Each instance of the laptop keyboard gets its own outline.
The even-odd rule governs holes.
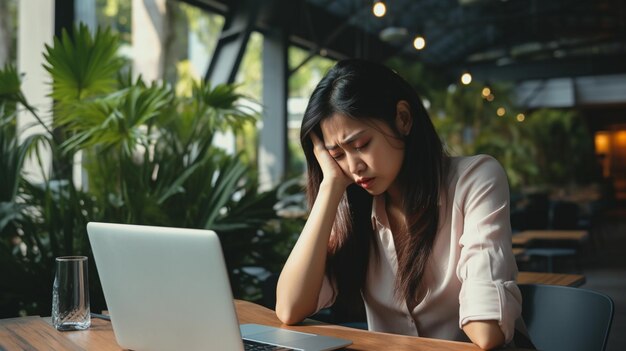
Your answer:
[[[296,351],[293,349],[279,346],[268,344],[258,342],[244,339],[243,342],[245,351]]]

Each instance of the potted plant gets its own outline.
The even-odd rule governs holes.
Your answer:
[[[257,278],[246,272],[246,266],[262,266],[274,271],[283,263],[285,252],[283,246],[287,233],[280,227],[275,211],[276,191],[258,193],[256,172],[253,166],[215,146],[212,141],[216,132],[228,130],[237,133],[243,126],[256,120],[256,113],[240,104],[243,97],[232,84],[212,86],[209,82],[196,82],[190,96],[178,95],[169,85],[159,82],[146,83],[140,78],[132,79],[126,63],[118,54],[119,38],[108,30],[98,30],[93,36],[85,25],[80,25],[70,33],[66,32],[45,50],[45,66],[52,78],[50,96],[55,100],[51,118],[44,120],[27,102],[20,90],[20,76],[12,66],[0,71],[1,161],[3,165],[0,207],[0,315],[7,316],[22,313],[48,315],[50,311],[53,260],[55,256],[74,254],[91,255],[84,227],[88,221],[98,221],[213,229],[220,236],[235,296],[252,299],[260,297]],[[56,161],[51,174],[40,183],[29,182],[22,175],[23,161],[29,153],[36,155],[36,145],[46,144]],[[47,131],[20,142],[14,125],[18,103],[39,119]],[[92,307],[96,310],[104,305],[92,259]],[[85,180],[79,188],[71,177],[74,159],[82,159]]]

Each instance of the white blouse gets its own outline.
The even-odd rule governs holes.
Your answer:
[[[469,341],[461,327],[469,321],[486,320],[497,320],[508,344],[512,339],[516,320],[521,316],[521,294],[515,282],[518,271],[512,250],[509,205],[509,190],[506,174],[498,162],[490,156],[480,155],[471,157],[453,157],[450,161],[447,180],[447,191],[441,194],[439,227],[424,277],[426,292],[424,298],[409,312],[406,302],[397,298],[394,290],[397,271],[397,254],[385,209],[384,195],[374,197],[372,212],[372,222],[378,246],[372,244],[370,257],[375,257],[374,250],[378,250],[379,260],[371,259],[368,267],[365,285],[362,295],[365,305],[369,330],[408,335],[460,341]],[[318,310],[332,305],[335,299],[333,286],[325,276],[318,302]]]

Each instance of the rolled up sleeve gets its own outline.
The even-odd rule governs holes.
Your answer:
[[[517,268],[512,252],[509,210],[509,190],[506,175],[498,162],[490,157],[484,156],[477,159],[459,179],[460,195],[455,202],[456,209],[461,212],[464,218],[463,232],[459,241],[461,248],[460,258],[457,268],[457,275],[462,284],[459,299],[460,306],[459,315],[459,327],[471,321],[488,320],[498,320],[507,344],[513,339],[515,322],[521,313],[521,294],[516,284]]]

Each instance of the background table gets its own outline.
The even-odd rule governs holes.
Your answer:
[[[584,230],[530,230],[517,233],[512,236],[512,244],[515,246],[524,246],[535,240],[554,241],[564,241],[583,242],[588,236],[588,232]]]
[[[585,275],[573,274],[561,274],[555,273],[533,272],[519,272],[517,280],[517,284],[534,284],[557,285],[563,286],[578,287],[584,284],[586,280]]]

